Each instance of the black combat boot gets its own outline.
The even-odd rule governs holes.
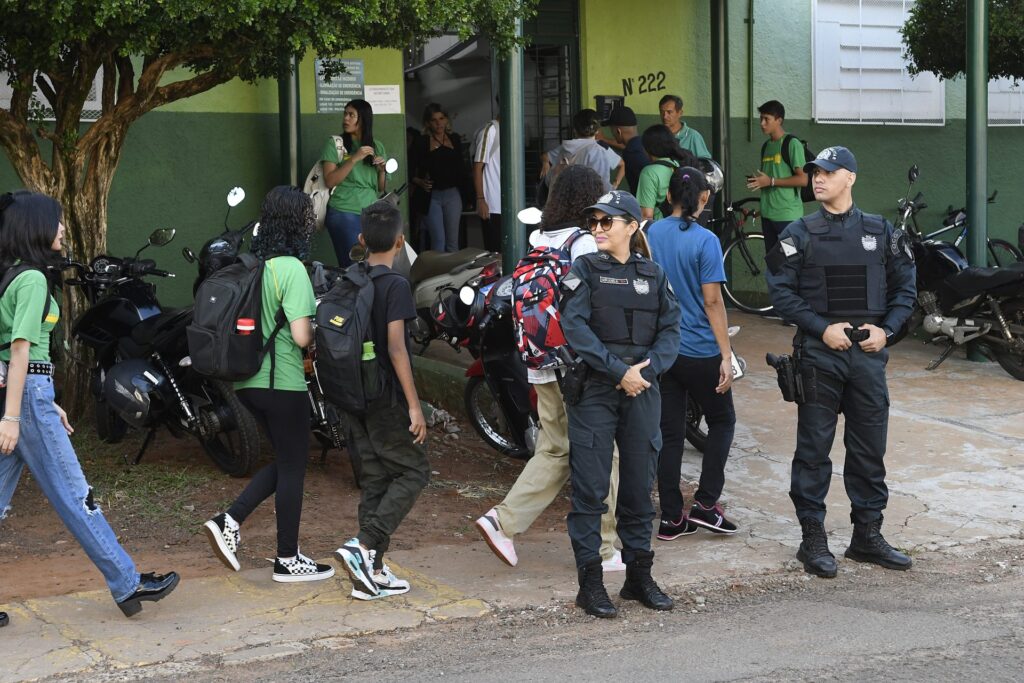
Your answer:
[[[638,600],[647,608],[664,611],[671,610],[674,605],[673,600],[662,591],[651,576],[654,554],[651,550],[644,552],[636,552],[633,560],[627,564],[625,582],[620,592],[620,597],[626,600]]]
[[[797,559],[803,563],[805,572],[824,578],[834,578],[837,574],[837,564],[834,556],[828,549],[827,536],[822,523],[815,518],[807,517],[800,520],[802,530],[803,540],[797,552]]]
[[[845,557],[855,561],[873,563],[888,569],[901,570],[908,570],[912,565],[912,559],[907,555],[895,549],[885,540],[880,531],[883,520],[881,516],[876,520],[866,523],[855,523],[850,546],[845,552]]]
[[[603,571],[601,562],[599,561],[578,569],[578,576],[580,588],[576,598],[576,605],[592,616],[603,618],[611,618],[617,616],[617,609],[611,601],[603,583]]]

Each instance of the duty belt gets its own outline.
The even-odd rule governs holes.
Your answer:
[[[54,364],[46,362],[29,361],[27,374],[34,375],[40,375],[53,376],[54,372]]]
[[[855,327],[858,327],[865,324],[870,324],[880,326],[884,320],[884,316],[877,316],[854,314],[844,316],[840,314],[829,314],[821,316],[830,323],[848,322]]]

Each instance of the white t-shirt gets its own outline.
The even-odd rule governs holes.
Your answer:
[[[533,231],[528,238],[531,249],[539,246],[556,247],[561,247],[570,236],[579,228],[573,227],[568,227],[549,232]],[[573,262],[581,256],[598,250],[595,239],[584,227],[583,233],[573,244],[570,255]],[[554,369],[536,370],[528,367],[528,381],[532,384],[541,384],[558,381]]]
[[[492,120],[477,133],[474,143],[473,163],[484,163],[483,174],[483,195],[491,214],[501,213],[500,160],[500,147],[499,124],[498,120]]]

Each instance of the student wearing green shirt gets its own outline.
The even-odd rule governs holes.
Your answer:
[[[346,267],[352,263],[348,253],[357,242],[360,231],[360,214],[362,209],[374,202],[385,187],[385,169],[386,151],[383,144],[373,138],[373,114],[371,105],[364,100],[356,99],[347,103],[344,110],[342,139],[345,144],[341,158],[333,136],[327,140],[321,155],[324,169],[324,181],[329,188],[334,188],[328,204],[325,225],[333,244],[339,266]]]
[[[803,144],[794,135],[788,138],[788,155],[790,164],[786,163],[781,146],[787,141],[787,134],[783,127],[785,108],[779,101],[771,100],[758,107],[761,130],[769,138],[762,148],[760,169],[747,180],[747,189],[761,191],[760,208],[765,245],[765,253],[769,253],[778,241],[778,236],[790,223],[804,216],[803,202],[800,196],[800,188],[807,185],[808,179],[802,168],[806,162]]]
[[[636,198],[640,205],[643,219],[648,221],[660,219],[671,213],[671,208],[666,206],[669,182],[675,170],[682,166],[697,166],[698,160],[690,151],[679,146],[675,137],[667,126],[657,124],[645,129],[642,138],[643,146],[652,162],[641,170],[639,177]]]
[[[0,420],[0,521],[7,515],[20,475],[26,467],[71,534],[104,576],[111,594],[124,615],[130,617],[141,611],[141,601],[158,601],[170,594],[180,581],[176,573],[140,575],[101,511],[85,478],[69,437],[74,432],[63,409],[54,402],[53,366],[49,354],[49,336],[60,316],[57,301],[50,294],[48,269],[59,262],[65,230],[60,203],[48,196],[33,192],[21,191],[0,196],[0,271],[9,282],[0,299],[0,357],[7,364],[6,387],[3,416]],[[25,510],[30,516],[38,511]]]
[[[667,126],[676,138],[680,146],[693,154],[700,159],[710,159],[711,155],[701,134],[697,131],[687,126],[682,119],[683,111],[683,100],[677,95],[666,95],[659,101],[659,112],[663,126]]]
[[[252,253],[265,263],[262,285],[261,331],[264,339],[269,337],[281,315],[285,321],[259,371],[253,377],[234,384],[237,395],[266,432],[274,452],[274,460],[255,474],[250,483],[227,511],[206,522],[204,529],[215,553],[226,566],[237,571],[241,568],[236,555],[240,540],[239,527],[257,506],[272,495],[276,498],[277,552],[272,579],[278,582],[297,582],[323,580],[334,575],[331,565],[319,564],[299,551],[298,536],[302,505],[304,479],[309,447],[309,410],[301,351],[313,340],[311,318],[317,309],[314,294],[302,260],[307,257],[315,224],[312,203],[309,197],[296,187],[280,186],[271,190],[262,204],[259,230],[252,243]]]

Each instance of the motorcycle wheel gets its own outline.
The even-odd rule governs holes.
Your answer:
[[[95,401],[95,419],[97,434],[100,440],[105,443],[112,444],[116,444],[122,441],[126,433],[128,425],[109,405],[106,401]]]
[[[998,364],[1009,374],[1016,379],[1024,381],[1024,353],[1002,346],[993,346],[993,354]],[[1011,325],[1019,330],[1024,327],[1024,301],[1014,300],[1003,305],[1002,312]]]
[[[701,407],[691,394],[687,393],[686,418],[686,438],[695,449],[703,453],[707,443],[707,427],[704,421],[703,411]]]
[[[502,454],[518,457],[529,457],[529,452],[517,444],[510,434],[509,427],[501,413],[499,404],[490,387],[482,377],[471,377],[467,383],[464,396],[466,411],[476,431],[487,444]]]
[[[250,473],[259,453],[259,439],[256,421],[238,398],[229,384],[214,379],[202,383],[211,402],[207,405],[199,407],[200,419],[206,422],[209,431],[205,437],[199,435],[199,440],[203,448],[217,466],[232,477],[244,477]]]

